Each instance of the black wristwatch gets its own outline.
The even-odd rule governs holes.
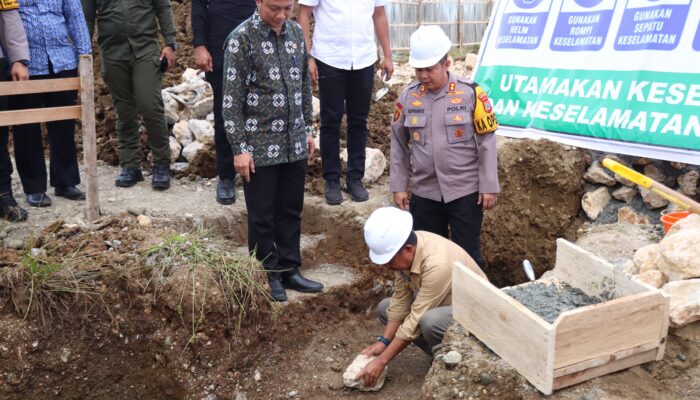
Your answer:
[[[382,335],[377,338],[377,341],[382,343],[387,346],[392,342],[390,341],[392,340],[388,339]]]
[[[166,45],[171,48],[175,51],[177,51],[178,47],[178,44],[175,42],[171,43]]]

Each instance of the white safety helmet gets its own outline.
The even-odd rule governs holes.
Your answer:
[[[412,230],[413,221],[411,214],[394,207],[383,207],[374,211],[367,220],[364,226],[364,235],[365,241],[369,248],[369,257],[373,263],[382,265],[388,263],[401,248],[408,238]]]
[[[435,25],[421,25],[410,37],[410,48],[409,65],[414,68],[427,68],[436,64],[448,53],[452,46],[452,42],[440,27]]]

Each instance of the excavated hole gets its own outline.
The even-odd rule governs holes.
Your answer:
[[[362,397],[360,393],[336,389],[343,368],[382,331],[374,316],[373,306],[389,293],[391,274],[370,266],[360,225],[349,218],[326,217],[321,210],[308,207],[304,213],[302,231],[303,273],[326,284],[326,292],[320,295],[289,293],[290,301],[280,306],[266,305],[237,329],[228,317],[214,307],[194,330],[187,316],[191,306],[182,313],[166,301],[155,300],[153,290],[144,289],[144,278],[124,276],[109,285],[103,294],[105,307],[86,308],[74,306],[69,313],[43,327],[31,316],[24,320],[15,311],[7,293],[0,291],[3,301],[0,323],[0,399],[49,398],[74,399],[189,399],[256,398],[283,398],[293,391],[304,398]],[[391,372],[383,393],[385,398],[404,398],[419,390],[431,361],[418,350],[410,347]],[[204,220],[208,241],[229,242],[231,252],[245,252],[246,226],[242,221]],[[168,224],[159,234],[192,231],[192,221],[182,220]],[[122,216],[120,223],[138,231],[134,218]]]

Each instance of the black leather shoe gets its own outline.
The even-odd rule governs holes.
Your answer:
[[[164,166],[152,165],[152,188],[155,190],[167,190],[170,186],[170,170],[169,166]]]
[[[367,191],[360,180],[347,180],[346,185],[345,191],[350,194],[352,200],[356,202],[363,202],[368,200],[369,196]]]
[[[325,186],[325,197],[327,204],[332,205],[338,205],[342,203],[343,199],[341,191],[339,182],[335,181],[327,180]]]
[[[35,193],[33,194],[26,194],[26,198],[30,206],[35,207],[48,207],[53,203],[46,193]]]
[[[115,186],[120,187],[130,187],[134,186],[137,182],[144,181],[144,178],[140,168],[128,167],[124,167],[121,171],[115,181]]]
[[[278,302],[282,302],[287,301],[287,297],[285,289],[282,283],[281,274],[278,272],[272,272],[268,274],[268,283],[271,289],[271,296],[272,300]]]
[[[6,219],[8,221],[12,222],[16,222],[25,221],[28,217],[28,212],[19,206],[18,206],[14,198],[11,194],[5,194],[0,197],[0,218]]]
[[[75,186],[68,186],[66,187],[56,187],[54,192],[56,196],[63,197],[67,199],[74,200],[85,200],[85,193],[81,191]]]
[[[324,288],[323,284],[305,278],[299,273],[298,269],[293,269],[293,270],[282,273],[282,283],[284,288],[293,290],[304,293],[315,293],[322,292]]]
[[[230,179],[220,179],[217,185],[216,194],[216,200],[219,204],[226,205],[234,204],[236,200],[235,185],[234,180]]]

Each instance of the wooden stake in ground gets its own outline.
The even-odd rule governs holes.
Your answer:
[[[87,184],[86,197],[87,216],[89,221],[94,221],[99,217],[100,213],[97,174],[96,137],[94,102],[93,64],[91,55],[81,55],[79,67],[80,85],[80,97],[82,113],[83,155],[84,153],[85,172]]]
[[[86,167],[87,195],[87,216],[90,221],[96,220],[100,216],[97,177],[96,138],[94,104],[94,89],[92,59],[92,55],[81,55],[79,66],[79,78],[63,78],[59,79],[7,82],[0,82],[0,96],[40,93],[58,92],[70,90],[80,90],[81,105],[45,108],[38,112],[34,109],[6,111],[0,112],[0,126],[6,126],[74,119],[82,119],[82,126],[84,161]]]

